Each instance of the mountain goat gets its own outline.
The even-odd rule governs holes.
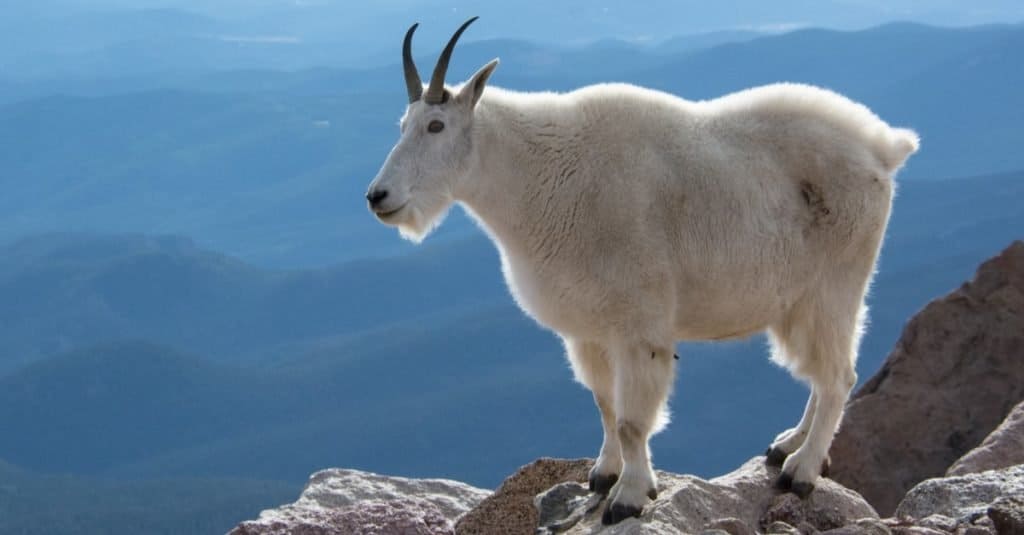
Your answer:
[[[665,93],[624,84],[597,84],[566,93],[521,93],[485,86],[499,61],[487,63],[461,86],[445,87],[444,78],[455,43],[474,17],[457,30],[442,53],[425,89],[410,55],[414,24],[405,35],[403,57],[409,104],[400,123],[401,136],[367,190],[368,205],[378,219],[416,242],[432,231],[454,201],[460,203],[496,243],[509,290],[523,311],[562,337],[576,379],[591,390],[602,417],[604,440],[590,478],[590,489],[609,496],[604,524],[638,515],[657,491],[647,440],[668,422],[666,404],[674,380],[674,347],[679,340],[731,340],[767,330],[773,360],[810,385],[811,393],[801,421],[770,444],[767,461],[783,465],[776,486],[806,496],[814,487],[856,376],[854,367],[865,314],[864,299],[890,213],[895,173],[919,146],[915,132],[890,127],[865,107],[827,90],[799,84],[778,84],[746,90],[709,101],[691,102]]]

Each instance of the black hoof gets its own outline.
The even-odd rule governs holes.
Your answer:
[[[812,483],[794,481],[791,475],[784,472],[778,476],[773,485],[776,489],[793,493],[802,499],[806,498],[814,489],[814,484]]]
[[[611,488],[614,486],[618,479],[618,474],[598,475],[600,474],[591,474],[589,478],[589,490],[598,494],[607,496]]]
[[[791,484],[791,492],[797,496],[802,499],[806,499],[814,489],[814,484],[805,482],[796,482]]]
[[[822,477],[829,477],[830,471],[830,460],[827,458],[823,461],[820,473]]]
[[[773,447],[769,447],[765,453],[766,459],[766,464],[769,466],[781,467],[788,456],[788,454],[778,448]]]
[[[640,507],[624,505],[619,503],[612,503],[607,507],[602,516],[602,524],[607,525],[616,524],[625,519],[633,517],[637,518],[641,516],[642,508]]]
[[[657,490],[653,488],[647,492],[647,495],[652,501],[657,499],[658,495]]]
[[[788,491],[792,488],[793,484],[793,479],[791,475],[784,472],[778,476],[773,485],[776,489],[784,491]]]

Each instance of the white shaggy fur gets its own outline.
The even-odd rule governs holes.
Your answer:
[[[610,501],[638,513],[656,487],[647,440],[667,422],[666,407],[674,375],[676,341],[731,339],[768,331],[774,360],[811,385],[812,393],[799,426],[779,436],[774,446],[788,454],[783,470],[798,483],[813,483],[825,459],[849,392],[856,380],[854,365],[864,319],[864,299],[889,216],[895,172],[918,146],[917,136],[909,130],[891,128],[868,109],[828,90],[797,84],[769,85],[702,102],[690,102],[665,93],[622,84],[593,85],[568,93],[518,93],[484,86],[497,61],[482,68],[444,104],[411,103],[402,121],[402,136],[370,188],[389,194],[374,210],[385,223],[397,226],[405,236],[422,239],[454,201],[462,204],[496,242],[509,290],[525,312],[561,336],[577,380],[592,390],[603,421],[604,441],[592,476],[618,475]],[[438,119],[446,125],[440,133],[428,133],[427,124]]]

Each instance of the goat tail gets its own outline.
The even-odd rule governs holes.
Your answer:
[[[886,126],[877,137],[877,153],[886,169],[892,172],[902,167],[908,157],[919,149],[920,139],[917,133],[912,130],[904,128],[893,128]]]

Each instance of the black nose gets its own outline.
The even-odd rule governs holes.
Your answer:
[[[372,190],[366,193],[366,198],[369,202],[371,206],[374,206],[387,197],[389,191],[385,190]]]

